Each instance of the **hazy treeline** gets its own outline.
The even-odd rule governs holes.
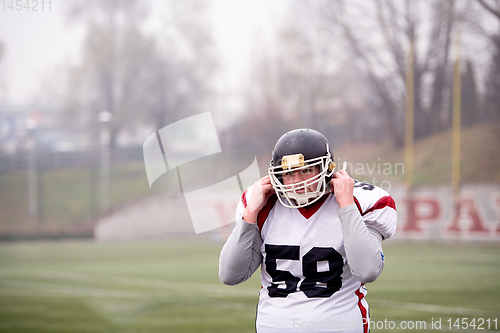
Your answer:
[[[365,1],[321,0],[304,2],[290,0],[282,10],[287,11],[286,19],[278,24],[271,44],[255,40],[247,82],[238,95],[245,110],[233,125],[222,130],[223,141],[234,146],[249,146],[258,153],[267,152],[281,133],[296,127],[313,127],[327,134],[334,145],[356,142],[390,141],[395,147],[401,147],[404,141],[407,60],[413,44],[414,78],[415,139],[420,139],[451,127],[453,62],[458,51],[462,56],[462,126],[500,119],[500,0],[439,0],[417,1],[375,0]],[[209,109],[215,100],[224,103],[214,84],[223,65],[219,62],[212,34],[213,22],[208,14],[212,1],[162,1],[162,14],[158,16],[158,3],[133,0],[89,1],[68,4],[67,14],[69,19],[86,26],[86,36],[81,47],[82,53],[78,63],[62,66],[44,86],[43,103],[50,103],[62,113],[60,125],[68,128],[83,127],[96,134],[98,127],[97,113],[104,110],[112,113],[111,131],[112,143],[120,132],[143,126],[159,129],[173,122]],[[8,49],[8,45],[0,45],[0,57]],[[152,12],[156,14],[156,20],[151,21]]]
[[[461,60],[461,90],[462,126],[500,120],[500,1],[475,0],[471,1],[403,1],[377,0],[362,2],[326,0],[297,4],[290,21],[278,34],[274,54],[261,56],[255,65],[253,84],[248,94],[248,115],[242,127],[252,131],[261,131],[258,140],[269,147],[276,138],[274,131],[282,132],[284,128],[298,126],[312,126],[328,134],[335,144],[388,140],[396,147],[402,147],[404,141],[407,64],[410,53],[414,60],[413,73],[414,84],[415,140],[420,139],[451,127],[453,64],[458,52]]]

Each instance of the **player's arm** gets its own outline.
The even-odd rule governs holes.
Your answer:
[[[262,262],[262,256],[260,252],[262,241],[257,224],[250,224],[240,218],[236,221],[236,225],[226,242],[221,252],[219,260],[219,278],[224,284],[231,285],[235,285],[246,281],[255,272]]]
[[[366,225],[354,201],[354,180],[349,177],[345,169],[335,173],[331,181],[331,185],[334,190],[335,196],[337,201],[341,207],[338,213],[342,226],[345,250],[347,259],[351,272],[356,279],[363,283],[367,283],[375,281],[383,270],[384,264],[382,253],[382,237],[380,233]]]
[[[265,176],[259,180],[252,186],[252,190],[249,201],[244,210],[242,215],[243,220],[251,224],[256,224],[257,222],[258,214],[266,204],[268,200],[275,192],[272,186],[269,176]]]
[[[236,226],[228,239],[221,252],[219,263],[219,278],[224,284],[233,285],[247,281],[260,265],[262,261],[262,255],[260,251],[262,244],[262,240],[257,223],[257,217],[259,212],[266,203],[269,198],[274,192],[270,183],[268,175],[255,183],[247,193],[248,197],[243,197],[238,206],[236,217]]]

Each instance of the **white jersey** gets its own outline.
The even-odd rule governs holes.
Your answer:
[[[365,300],[366,290],[363,283],[359,282],[352,274],[345,252],[342,226],[337,212],[340,208],[333,194],[328,194],[309,208],[287,208],[280,203],[274,194],[259,214],[258,223],[262,240],[260,251],[262,255],[261,274],[261,287],[257,313],[256,324],[257,332],[368,332],[368,305]],[[356,182],[354,192],[355,202],[367,226],[381,234],[383,238],[388,238],[394,234],[396,227],[395,203],[388,193],[373,185]],[[250,197],[252,186],[243,195],[237,213],[240,218],[246,205],[246,197]]]

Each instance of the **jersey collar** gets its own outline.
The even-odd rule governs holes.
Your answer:
[[[304,207],[298,208],[299,212],[307,219],[308,219],[316,213],[331,193],[332,192],[328,192],[323,195],[319,200],[315,202],[311,205]]]

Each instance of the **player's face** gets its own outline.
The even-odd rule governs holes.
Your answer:
[[[289,185],[298,183],[303,182],[319,174],[320,170],[319,166],[315,165],[317,166],[306,167],[302,169],[298,170],[291,170],[283,174],[282,178],[284,185]],[[318,184],[307,185],[307,191],[314,191]],[[304,189],[298,189],[296,193],[301,193],[306,191]]]

